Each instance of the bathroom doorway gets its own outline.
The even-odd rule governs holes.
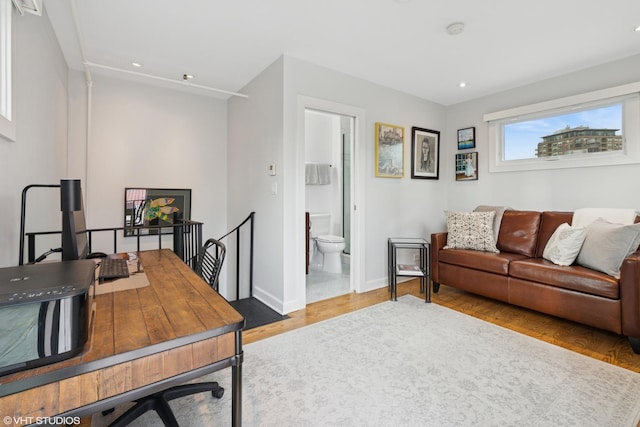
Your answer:
[[[334,112],[305,108],[305,209],[310,218],[308,268],[306,278],[306,304],[353,292],[351,276],[351,242],[353,165],[355,117]]]

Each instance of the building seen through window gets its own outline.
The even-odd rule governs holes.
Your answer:
[[[623,140],[622,136],[616,133],[620,129],[592,129],[586,126],[580,126],[575,128],[567,127],[550,135],[542,137],[542,142],[538,143],[536,154],[537,157],[545,157],[574,154],[579,154],[622,150],[623,146]]]
[[[514,160],[585,154],[602,152],[623,150],[624,139],[622,133],[623,106],[621,102],[615,104],[572,112],[567,112],[504,124],[504,160]]]

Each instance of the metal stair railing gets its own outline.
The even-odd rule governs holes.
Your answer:
[[[118,232],[126,230],[132,232],[136,239],[137,252],[142,250],[142,237],[156,236],[151,231],[157,230],[158,243],[156,249],[163,249],[162,237],[168,235],[161,232],[171,227],[173,238],[173,250],[189,267],[194,268],[198,253],[202,245],[202,222],[181,219],[181,215],[174,215],[174,224],[140,226],[87,229],[88,237],[88,250],[92,253],[92,244],[94,233],[113,232],[113,253],[118,253]],[[61,231],[25,232],[26,202],[28,190],[32,188],[60,188],[59,184],[33,184],[25,187],[22,192],[20,232],[19,265],[24,265],[25,238],[27,242],[27,263],[41,262],[49,253],[60,252],[60,248],[52,249],[36,259],[36,240],[37,236],[54,235],[61,235]]]
[[[221,240],[235,233],[236,240],[236,292],[235,296],[236,300],[240,299],[240,259],[241,253],[240,234],[241,228],[248,223],[250,235],[249,250],[249,297],[253,297],[253,270],[254,248],[254,222],[255,212],[251,212],[248,217],[237,226],[226,234],[217,240]]]
[[[177,220],[174,224],[151,226],[121,227],[88,229],[86,231],[88,235],[88,250],[92,253],[92,243],[94,234],[99,233],[109,232],[113,233],[113,253],[118,253],[118,231],[133,230],[136,241],[136,251],[141,251],[143,246],[142,237],[156,237],[152,234],[142,234],[143,231],[158,229],[157,238],[157,249],[163,249],[162,237],[167,235],[161,233],[160,229],[171,228],[173,237],[173,251],[188,265],[192,268],[195,268],[195,263],[199,249],[202,245],[202,227],[203,223],[189,220]],[[33,263],[38,261],[35,256],[36,240],[37,236],[50,235],[60,235],[62,231],[47,231],[45,232],[29,232],[25,233],[27,241],[27,263]],[[19,265],[23,265],[24,261],[24,257],[22,255],[19,261]],[[57,252],[57,250],[52,250],[48,252]]]

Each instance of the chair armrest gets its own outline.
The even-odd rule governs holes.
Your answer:
[[[443,249],[446,244],[447,240],[447,232],[441,232],[439,233],[433,233],[431,236],[431,280],[434,282],[439,283],[439,252]]]
[[[620,282],[620,295],[622,315],[622,333],[627,336],[640,338],[640,251],[636,251],[624,260],[621,267]]]

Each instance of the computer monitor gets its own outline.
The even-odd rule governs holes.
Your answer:
[[[60,187],[61,193],[62,229],[62,261],[83,259],[87,257],[89,250],[88,238],[87,233],[80,180],[61,180]]]

